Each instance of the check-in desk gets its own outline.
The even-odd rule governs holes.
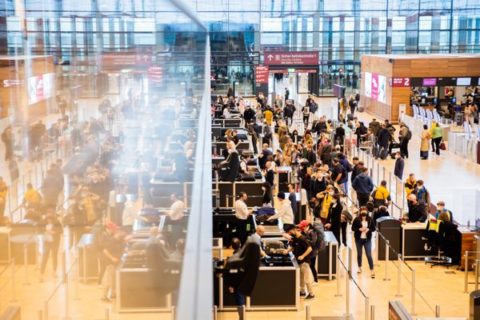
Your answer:
[[[10,262],[11,255],[10,244],[10,232],[11,232],[10,228],[4,227],[0,227],[0,264],[6,264]]]
[[[83,234],[78,243],[77,246],[79,273],[80,280],[85,282],[90,280],[94,280],[98,279],[99,268],[98,261],[98,255],[97,250],[94,246],[94,234]]]
[[[153,278],[155,275],[149,272],[148,268],[127,268],[120,266],[116,273],[117,293],[117,297],[116,301],[117,305],[117,310],[120,312],[171,312],[172,300],[171,294],[167,294],[154,286]]]
[[[432,253],[425,250],[425,245],[428,241],[421,238],[425,238],[426,222],[423,223],[407,223],[402,225],[402,254],[404,259],[412,259],[423,258],[427,257],[432,256]]]
[[[388,240],[390,248],[389,251],[389,260],[397,260],[397,253],[401,253],[402,245],[402,229],[400,221],[390,216],[386,216],[388,217],[383,217],[376,220],[377,224],[377,231],[383,235],[383,237],[379,234],[378,237],[377,256],[379,261],[385,261],[385,248],[386,244],[384,238]],[[396,252],[391,249],[393,248]]]
[[[336,278],[336,268],[338,251],[339,247],[338,242],[334,235],[331,231],[324,231],[325,236],[326,246],[324,250],[320,251],[317,258],[317,278],[328,278],[328,280],[332,280],[335,275]]]
[[[30,222],[24,222],[26,223],[12,224],[9,236],[11,257],[14,259],[16,264],[37,264],[38,242],[38,227],[34,224]]]
[[[300,270],[295,259],[290,253],[290,264],[281,266],[267,265],[262,261],[252,295],[246,299],[246,310],[269,310],[273,311],[278,310],[298,310],[299,306],[300,284]],[[224,275],[214,276],[214,302],[220,311],[225,310],[233,310],[237,308],[233,295],[229,293],[227,286],[224,283]]]

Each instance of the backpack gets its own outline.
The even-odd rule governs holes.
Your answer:
[[[324,231],[324,227],[322,223],[320,222],[314,222],[313,225],[313,229],[317,236],[317,240],[315,244],[311,244],[319,251],[323,251],[326,247],[326,244]]]
[[[409,140],[412,138],[412,134],[410,129],[409,128],[406,135],[406,139]]]
[[[316,102],[312,102],[311,107],[310,105],[310,109],[311,113],[316,113],[316,112],[318,108],[318,104],[317,106]]]

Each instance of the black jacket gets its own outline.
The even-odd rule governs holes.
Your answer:
[[[240,163],[239,156],[237,151],[232,151],[234,152],[230,153],[225,161],[225,165],[223,166],[224,170],[221,174],[222,181],[229,181],[233,182],[237,179],[236,178],[238,175],[240,167]]]
[[[332,203],[330,206],[328,216],[325,224],[329,223],[331,226],[330,230],[335,234],[337,235],[340,233],[341,221],[341,214],[343,210],[343,206],[339,203],[338,202],[334,208]],[[340,238],[336,240],[340,242]]]
[[[362,228],[362,221],[360,215],[353,220],[352,225],[352,230],[354,234],[355,239],[361,239],[361,233],[360,228]],[[369,232],[368,230],[367,234],[367,240],[371,240],[372,234],[372,232],[376,230],[373,220],[368,215],[367,218]]]
[[[404,159],[402,158],[398,158],[397,160],[396,158],[394,170],[394,175],[400,179],[402,179],[403,175],[404,167]]]
[[[385,128],[381,128],[378,133],[378,137],[377,135],[378,140],[377,141],[379,146],[386,147],[384,148],[388,147],[388,146],[390,139],[390,135],[389,131]]]

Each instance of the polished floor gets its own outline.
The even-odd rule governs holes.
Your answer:
[[[464,272],[452,268],[448,269],[440,266],[432,268],[421,261],[408,261],[410,268],[403,264],[399,265],[393,262],[376,262],[376,279],[371,279],[368,271],[357,275],[355,260],[353,266],[353,275],[358,285],[369,299],[368,305],[374,305],[376,319],[387,319],[388,300],[399,299],[410,312],[412,308],[412,268],[416,273],[415,293],[414,297],[415,313],[420,317],[434,317],[436,304],[440,306],[440,314],[445,317],[457,317],[464,320],[468,315],[469,297],[464,291]],[[51,273],[41,283],[37,266],[24,267],[16,265],[15,274],[15,290],[12,290],[10,268],[0,275],[0,310],[13,300],[22,305],[23,319],[40,319],[40,310],[45,320],[45,310],[48,310],[48,319],[146,319],[173,319],[172,313],[120,314],[115,310],[115,305],[100,302],[101,288],[94,282],[86,283],[78,282],[73,279],[69,284],[68,304],[65,304],[66,289],[64,284],[58,285],[60,279]],[[425,181],[434,201],[445,200],[448,208],[452,209],[457,220],[470,220],[480,213],[474,201],[469,200],[472,192],[480,187],[480,166],[452,154],[448,151],[439,156],[430,156],[429,160],[421,161],[418,154],[419,138],[414,138],[410,146],[411,157],[406,161],[405,175],[412,171]],[[343,270],[339,281],[320,280],[315,287],[316,298],[307,302],[302,301],[298,312],[247,311],[247,319],[305,319],[305,306],[310,304],[312,316],[343,316],[346,312],[346,278]],[[349,309],[356,319],[365,319],[365,299],[355,284],[349,282],[350,294]],[[236,312],[219,312],[218,319],[237,319]],[[388,170],[393,169],[393,160],[385,160],[378,163]],[[343,260],[346,261],[347,249],[343,248],[342,253]],[[360,114],[361,119],[372,118],[366,114]],[[93,101],[82,101],[87,106]],[[384,280],[387,266],[387,277],[391,280]],[[469,285],[469,291],[474,290],[473,285]],[[7,266],[1,265],[0,272]],[[470,281],[474,280],[471,273]],[[54,291],[57,285],[59,290]],[[398,279],[400,274],[400,287]]]

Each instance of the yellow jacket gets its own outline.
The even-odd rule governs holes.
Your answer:
[[[323,198],[322,206],[320,214],[320,217],[324,219],[327,219],[329,212],[330,204],[331,206],[332,196],[328,194]]]
[[[273,122],[273,112],[269,110],[266,110],[264,113],[264,117],[267,124],[267,125],[271,126]]]
[[[38,191],[37,191],[34,189],[30,189],[26,191],[24,197],[25,202],[29,204],[30,205],[35,205],[40,203],[41,201],[41,196]]]
[[[390,195],[388,190],[385,187],[380,185],[381,186],[378,186],[374,194],[374,199],[377,200],[387,200]]]

